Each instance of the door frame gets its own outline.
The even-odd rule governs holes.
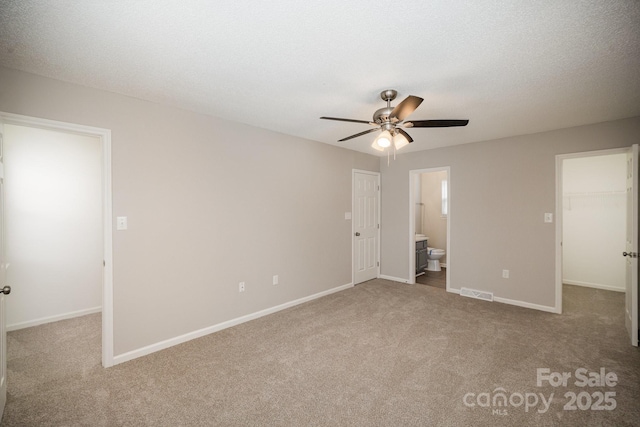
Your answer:
[[[381,185],[381,176],[380,172],[375,172],[366,170],[352,169],[352,181],[351,185],[352,197],[352,201],[351,212],[349,217],[351,220],[351,267],[352,271],[351,274],[351,283],[355,286],[355,270],[356,257],[354,239],[354,235],[355,231],[353,214],[355,211],[356,201],[355,184],[356,180],[355,179],[356,173],[365,174],[376,176],[378,185],[378,193],[376,211],[379,226],[376,235],[376,277],[380,278],[380,257],[381,249],[380,251],[381,220],[380,216],[381,208],[381,193],[380,189]]]
[[[555,244],[555,280],[556,284],[555,301],[555,306],[553,312],[561,314],[563,306],[562,300],[563,296],[562,288],[563,276],[562,242],[563,234],[563,211],[564,207],[563,186],[563,164],[564,160],[588,157],[595,157],[619,154],[625,154],[629,152],[630,147],[571,153],[556,155],[556,205]]]
[[[101,144],[102,156],[102,207],[103,257],[104,261],[102,291],[102,364],[104,368],[113,366],[114,362],[113,305],[113,276],[112,207],[112,182],[111,159],[111,130],[106,129],[22,115],[0,111],[0,118],[4,123],[28,127],[64,132],[81,134],[98,138]]]
[[[447,196],[448,202],[447,225],[447,244],[446,257],[447,261],[446,274],[446,291],[451,293],[451,283],[450,276],[452,261],[451,232],[452,206],[451,199],[451,170],[450,166],[435,167],[413,170],[409,170],[409,263],[408,284],[416,284],[415,263],[415,199],[414,195],[415,193],[414,178],[425,173],[438,172],[447,171]]]
[[[7,399],[7,339],[5,293],[0,294],[0,421],[2,419]],[[4,225],[5,221],[4,202],[4,129],[4,123],[0,118],[0,228],[0,255],[0,286],[4,287],[6,284],[6,271],[5,232]]]

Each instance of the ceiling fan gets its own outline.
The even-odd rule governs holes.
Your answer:
[[[416,128],[447,127],[466,126],[470,120],[423,120],[403,121],[423,102],[422,98],[411,95],[406,98],[395,107],[391,107],[391,102],[396,98],[397,94],[396,90],[389,89],[381,92],[380,96],[382,100],[387,102],[387,106],[376,111],[373,115],[373,121],[369,121],[331,117],[319,117],[323,119],[368,124],[376,127],[344,138],[338,141],[341,142],[373,132],[383,131],[374,141],[372,147],[382,152],[393,143],[396,150],[414,141],[411,137],[403,128]]]

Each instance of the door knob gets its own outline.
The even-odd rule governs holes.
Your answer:
[[[627,256],[629,256],[631,258],[637,258],[638,256],[639,255],[635,252],[628,252],[624,251],[622,255],[626,257]]]
[[[4,286],[1,290],[0,288],[0,293],[7,295],[11,293],[11,287],[9,286]]]
[[[356,231],[355,236],[360,236],[360,234],[361,233],[357,232]]]

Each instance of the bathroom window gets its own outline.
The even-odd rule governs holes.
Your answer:
[[[441,217],[446,218],[448,214],[448,197],[447,184],[447,180],[443,180],[441,183]]]

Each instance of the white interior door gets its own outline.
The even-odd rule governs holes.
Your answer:
[[[378,257],[379,249],[379,173],[354,172],[353,183],[353,210],[353,220],[354,244],[353,259],[354,285],[378,277],[379,267]]]
[[[6,401],[7,384],[6,377],[7,366],[6,355],[6,334],[5,311],[5,294],[9,294],[10,290],[6,283],[6,261],[4,255],[4,181],[3,146],[3,128],[1,120],[0,122],[0,421],[2,417]]]
[[[626,258],[626,286],[625,309],[625,325],[630,335],[632,345],[638,346],[638,231],[638,178],[638,173],[639,169],[638,164],[638,146],[636,143],[628,154],[627,161],[627,210],[626,241],[626,249],[623,254]]]

